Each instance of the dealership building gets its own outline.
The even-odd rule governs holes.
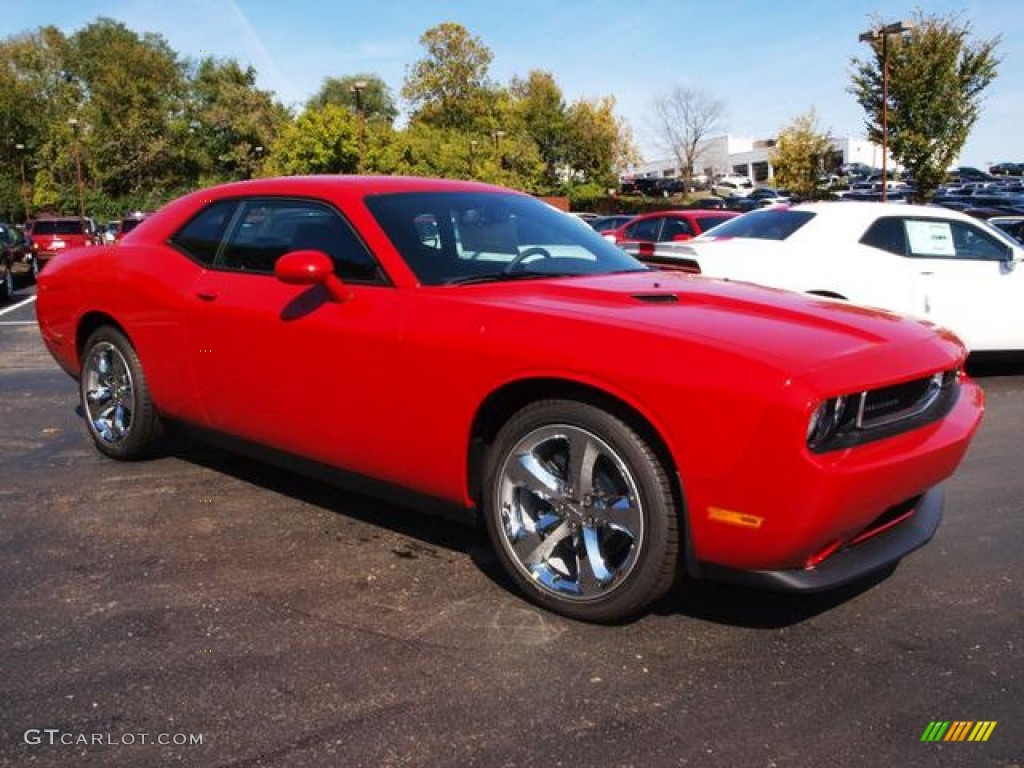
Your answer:
[[[706,139],[700,144],[699,156],[694,168],[695,175],[704,175],[711,178],[729,173],[744,175],[756,182],[768,182],[774,175],[771,159],[776,143],[775,139],[756,140],[732,135],[723,135]],[[864,139],[848,137],[834,137],[830,139],[833,149],[832,167],[825,170],[830,171],[846,163],[861,163],[878,169],[882,164],[882,151],[880,146]],[[668,157],[635,165],[622,174],[622,178],[673,178],[682,175],[675,158]],[[888,164],[893,167],[891,156]]]

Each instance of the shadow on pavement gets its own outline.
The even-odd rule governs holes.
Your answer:
[[[483,575],[507,591],[515,593],[517,589],[504,573],[493,554],[482,526],[472,524],[469,514],[462,517],[386,502],[301,474],[199,442],[187,441],[179,437],[172,440],[170,454],[182,460],[365,523],[437,548],[467,555]],[[775,629],[800,623],[852,599],[882,582],[895,570],[895,566],[847,587],[817,594],[793,595],[683,578],[679,580],[670,593],[653,607],[651,613],[664,616],[676,614],[717,624],[759,629]],[[397,557],[414,557],[407,544],[392,551]]]

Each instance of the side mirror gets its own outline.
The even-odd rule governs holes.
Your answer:
[[[672,242],[681,242],[686,241],[692,239],[693,235],[682,233],[678,233],[672,237]]]
[[[275,262],[274,273],[279,281],[293,285],[322,285],[327,289],[333,299],[341,304],[351,299],[351,293],[344,284],[334,273],[333,263],[328,255],[319,250],[299,250],[284,254]]]

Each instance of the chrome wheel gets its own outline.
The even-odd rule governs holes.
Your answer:
[[[130,435],[136,410],[135,391],[131,369],[123,354],[115,345],[107,341],[101,341],[91,347],[83,367],[82,378],[82,399],[91,432],[102,443],[113,446],[119,445]]]
[[[529,431],[506,454],[498,469],[494,489],[500,542],[514,566],[543,591],[563,600],[586,602],[605,597],[620,586],[633,571],[645,542],[644,512],[635,474],[622,456],[596,434],[578,426],[551,424]]]

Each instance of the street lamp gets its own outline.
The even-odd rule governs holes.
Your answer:
[[[357,169],[359,174],[363,174],[364,170],[365,132],[365,115],[362,102],[362,92],[368,85],[367,81],[359,80],[352,84],[351,89],[355,96],[356,108],[358,123],[358,138],[359,142],[358,153],[358,165]]]
[[[891,35],[901,35],[912,30],[915,25],[906,21],[898,21],[869,30],[859,35],[859,41],[873,43],[881,39],[882,62],[882,202],[888,202],[888,181],[887,166],[888,144],[888,40]]]
[[[27,195],[27,186],[25,172],[25,162],[24,153],[27,147],[22,143],[15,143],[15,150],[19,153],[20,163],[20,191],[25,212],[26,221],[30,216],[30,202]]]
[[[84,189],[81,165],[81,158],[78,135],[79,121],[73,117],[68,120],[68,125],[71,127],[74,138],[74,148],[77,180],[79,196],[79,210],[80,218],[84,219]]]

